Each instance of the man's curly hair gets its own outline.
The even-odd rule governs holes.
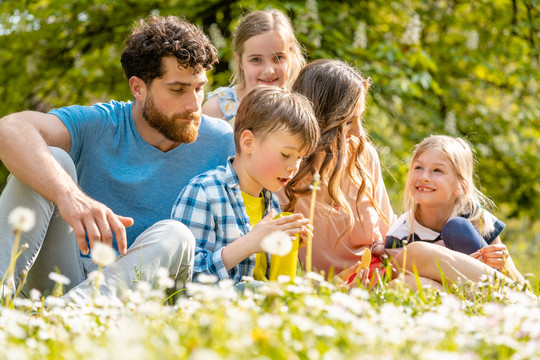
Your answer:
[[[207,36],[195,26],[174,16],[152,16],[138,22],[126,40],[124,49],[121,56],[121,62],[128,81],[133,75],[141,78],[146,84],[150,84],[154,79],[163,76],[161,59],[166,56],[175,56],[180,64],[185,68],[192,67],[196,74],[210,69],[217,60],[217,52]]]

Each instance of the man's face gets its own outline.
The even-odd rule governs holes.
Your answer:
[[[195,75],[192,67],[185,68],[177,63],[176,57],[170,56],[162,58],[162,64],[164,72],[162,77],[154,79],[148,89],[147,95],[143,105],[143,117],[151,127],[158,131],[166,138],[171,141],[181,143],[190,143],[196,140],[200,124],[201,112],[201,106],[204,96],[204,86],[207,81],[205,70]]]

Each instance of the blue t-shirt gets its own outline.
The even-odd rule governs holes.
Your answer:
[[[67,128],[71,137],[70,155],[76,166],[79,186],[87,195],[111,208],[116,214],[134,218],[133,226],[126,228],[128,247],[132,244],[138,235],[159,220],[168,219],[173,205],[179,193],[191,178],[220,165],[225,165],[228,157],[235,154],[232,130],[227,123],[220,119],[202,116],[198,137],[195,142],[181,145],[167,152],[163,152],[146,142],[140,135],[136,127],[131,113],[132,103],[112,101],[108,103],[100,103],[89,107],[77,105],[55,109],[50,112],[60,118]],[[116,240],[113,247],[117,249]]]

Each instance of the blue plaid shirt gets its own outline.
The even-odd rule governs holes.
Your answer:
[[[179,194],[172,211],[171,217],[185,224],[194,234],[196,241],[194,268],[194,279],[200,273],[214,274],[220,279],[232,279],[237,283],[241,281],[243,276],[253,276],[256,254],[251,255],[242,261],[236,266],[227,271],[223,263],[221,254],[222,248],[251,231],[250,220],[246,211],[239,184],[239,180],[232,166],[234,157],[230,157],[226,165],[204,173],[192,179],[188,185]],[[279,213],[281,212],[277,196],[267,189],[262,189],[265,200],[265,216],[272,207]]]

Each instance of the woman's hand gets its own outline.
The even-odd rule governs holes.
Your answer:
[[[370,248],[372,254],[377,257],[382,258],[380,259],[387,257],[384,244],[381,240],[380,242],[373,243]]]
[[[384,243],[383,238],[378,227],[373,228],[373,233],[372,240],[373,242],[370,248],[371,252],[373,255],[382,259],[386,257],[386,255]]]
[[[369,268],[363,269],[361,267],[361,261],[359,261],[352,266],[344,270],[332,278],[337,284],[340,289],[349,289],[355,287],[360,283],[363,287],[368,288],[370,283],[369,276]],[[357,280],[360,279],[360,281]]]

